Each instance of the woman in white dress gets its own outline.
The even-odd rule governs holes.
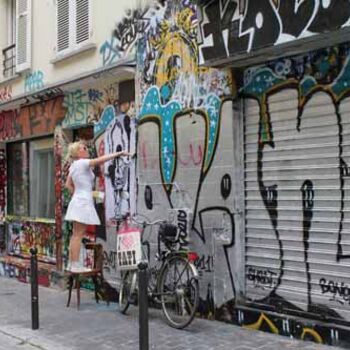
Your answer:
[[[92,168],[114,158],[131,155],[128,152],[122,151],[106,155],[93,159],[89,159],[89,153],[87,147],[82,141],[72,143],[69,147],[68,154],[73,161],[70,167],[69,173],[65,187],[73,194],[66,213],[65,220],[73,222],[73,233],[70,241],[69,250],[69,262],[70,260],[69,270],[74,271],[84,270],[79,260],[81,241],[86,231],[88,225],[100,225],[100,221],[94,206],[93,195],[93,188],[94,176]]]

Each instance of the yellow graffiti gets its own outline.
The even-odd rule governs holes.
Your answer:
[[[258,321],[252,324],[248,325],[244,325],[243,328],[245,328],[255,330],[260,330],[261,327],[264,322],[267,324],[272,333],[276,334],[280,334],[279,333],[278,329],[270,319],[263,313],[262,313],[259,318]]]
[[[155,80],[155,84],[159,87],[172,80],[176,80],[180,73],[191,74],[196,71],[197,65],[197,58],[196,51],[193,45],[193,43],[180,33],[170,33],[166,36],[164,44],[160,48],[160,53],[156,61]]]
[[[183,30],[187,35],[191,35],[195,33],[192,32],[195,30],[195,26],[192,20],[192,18],[194,14],[191,8],[186,8],[180,12],[177,16],[176,20],[177,26]]]
[[[305,328],[304,327],[303,332],[301,336],[301,338],[303,341],[306,335],[311,335],[316,343],[322,344],[323,342],[323,341],[320,335],[314,330],[310,328]]]

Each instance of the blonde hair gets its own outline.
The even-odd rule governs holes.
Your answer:
[[[70,144],[68,148],[68,153],[67,157],[68,159],[72,159],[74,160],[78,158],[78,154],[81,146],[84,145],[84,142],[80,141],[78,141]]]

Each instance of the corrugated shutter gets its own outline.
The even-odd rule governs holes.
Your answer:
[[[90,35],[90,1],[88,0],[76,0],[76,43],[79,44],[84,42],[88,40]]]
[[[57,0],[57,51],[60,52],[68,48],[69,48],[70,41],[69,38],[70,34],[69,15],[70,11],[69,10],[69,0]]]
[[[245,205],[246,227],[246,296],[247,300],[279,307],[310,312],[330,314],[336,318],[340,315],[350,318],[349,309],[342,307],[342,303],[348,303],[350,280],[350,265],[348,260],[337,261],[340,229],[343,237],[343,250],[349,251],[350,219],[349,183],[341,184],[342,180],[340,173],[340,158],[350,161],[349,143],[344,138],[350,124],[350,98],[343,100],[339,109],[343,112],[342,127],[335,106],[330,96],[323,92],[316,92],[308,102],[299,117],[298,90],[290,88],[278,92],[268,97],[267,104],[274,144],[259,145],[260,121],[260,107],[258,101],[250,98],[244,100],[245,142]],[[344,148],[340,150],[340,135],[342,134]]]
[[[31,0],[17,0],[16,3],[16,72],[21,72],[30,68],[31,68],[31,15]]]

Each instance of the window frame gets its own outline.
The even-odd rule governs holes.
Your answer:
[[[25,171],[27,171],[27,175],[25,179],[25,188],[27,192],[26,198],[27,202],[27,210],[25,214],[16,212],[14,205],[13,194],[11,197],[10,192],[15,192],[13,187],[10,189],[10,181],[8,180],[6,211],[8,217],[19,217],[34,218],[37,220],[41,220],[50,221],[55,220],[55,204],[56,200],[55,195],[55,165],[54,142],[54,135],[47,135],[42,137],[22,140],[17,140],[12,142],[8,142],[6,146],[7,170],[7,175],[11,174],[14,163],[10,163],[11,159],[9,145],[20,144],[25,145],[26,151],[26,159],[27,165]],[[32,210],[32,196],[33,182],[32,178],[34,177],[33,171],[35,166],[34,161],[34,152],[45,153],[48,151],[52,151],[52,168],[52,177],[50,183],[51,188],[48,192],[52,191],[52,210],[53,208],[52,216],[37,216]],[[43,141],[46,140],[51,147],[46,147],[35,149],[30,145],[38,142]],[[50,208],[49,201],[45,204]],[[50,195],[48,194],[47,198],[50,199]],[[47,167],[47,175],[49,171]]]
[[[77,32],[76,23],[77,25],[76,16],[77,0],[69,0],[68,19],[68,26],[69,30],[68,35],[68,47],[64,49],[59,51],[58,48],[59,44],[58,39],[58,25],[59,21],[58,6],[58,0],[55,0],[55,45],[54,52],[55,50],[56,59],[68,57],[75,53],[80,53],[86,47],[90,48],[92,41],[92,12],[92,0],[84,0],[88,2],[88,39],[80,43],[77,43]]]
[[[29,141],[29,165],[28,163],[29,171],[29,213],[28,213],[30,217],[36,217],[54,219],[55,217],[55,170],[54,147],[54,139],[50,137],[35,139]],[[33,200],[34,191],[36,196],[40,187],[40,177],[39,172],[35,172],[39,164],[36,163],[35,155],[52,153],[51,163],[46,167],[46,174],[50,180],[48,184],[52,187],[47,186],[46,191],[47,189],[46,214],[44,215],[38,215],[38,211],[40,211],[40,206],[38,205],[34,209]],[[41,146],[39,141],[46,141],[48,145]],[[53,209],[52,216],[48,216],[48,211],[51,207],[52,211]],[[49,166],[51,166],[52,177],[50,177],[50,171]],[[50,203],[50,198],[52,194],[52,202]],[[36,148],[35,147],[35,143],[37,143]]]

